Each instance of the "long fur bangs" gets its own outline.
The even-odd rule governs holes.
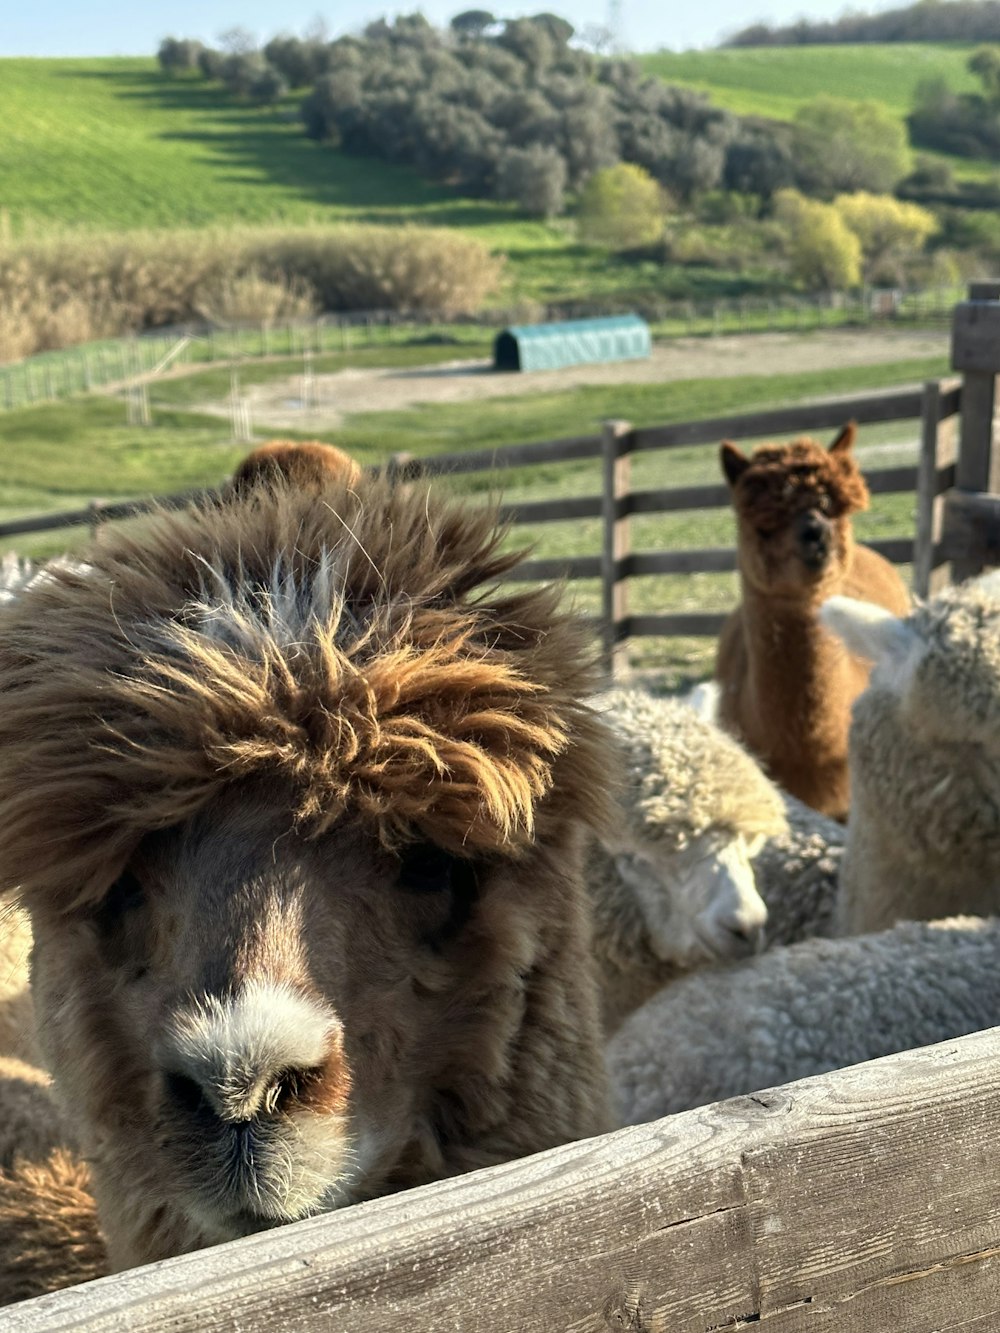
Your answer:
[[[736,490],[738,507],[764,526],[779,526],[808,504],[808,500],[822,489],[830,495],[835,515],[845,515],[868,508],[869,490],[852,454],[830,453],[814,440],[805,437],[786,445],[764,445],[754,450],[749,465],[740,478]]]
[[[532,842],[540,818],[566,814],[595,824],[606,817],[605,733],[581,701],[593,687],[593,642],[579,622],[561,612],[552,588],[505,594],[495,583],[521,556],[503,550],[494,514],[379,478],[347,479],[317,494],[267,488],[216,506],[158,513],[131,531],[114,531],[91,550],[83,567],[55,570],[2,612],[0,644],[0,889],[43,895],[61,909],[99,900],[145,833],[189,818],[229,782],[274,773],[295,791],[292,818],[311,837],[345,816],[368,821],[388,847],[419,835],[455,852],[517,854]]]

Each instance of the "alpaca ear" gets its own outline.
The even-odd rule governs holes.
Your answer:
[[[857,429],[857,423],[852,420],[847,423],[830,446],[828,452],[832,454],[841,454],[851,452],[856,439]]]
[[[735,486],[742,474],[750,464],[750,460],[732,441],[725,441],[721,444],[720,453],[720,459],[723,471],[730,486]]]
[[[903,668],[915,666],[924,642],[910,625],[883,608],[871,603],[840,595],[828,598],[822,605],[819,615],[824,627],[839,637],[851,653],[877,665],[890,668],[898,688],[902,689],[905,677],[910,673]]]

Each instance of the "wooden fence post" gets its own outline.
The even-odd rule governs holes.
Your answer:
[[[90,530],[90,537],[92,542],[96,543],[100,537],[101,526],[104,521],[103,510],[107,502],[99,498],[92,498],[88,504],[88,526]]]
[[[944,492],[948,487],[941,475],[955,464],[957,454],[956,421],[954,415],[942,417],[942,397],[948,382],[928,381],[923,388],[921,450],[918,471],[916,527],[913,563],[913,591],[917,596],[929,597],[951,582],[951,565],[946,561],[939,561],[944,521]]]
[[[965,491],[1000,493],[1000,401],[996,390],[1000,371],[1000,283],[972,283],[968,300],[956,306],[953,320],[951,362],[953,368],[963,373],[960,446],[956,469],[956,487]],[[953,573],[957,582],[983,571],[983,562],[970,553],[963,553],[953,561]]]
[[[625,623],[627,619],[627,581],[621,574],[620,564],[630,552],[629,519],[631,424],[625,421],[614,420],[603,423],[602,436],[603,482],[602,491],[603,539],[601,560],[602,582],[602,617],[603,663],[610,679],[618,678],[628,668],[628,651],[624,636]]]

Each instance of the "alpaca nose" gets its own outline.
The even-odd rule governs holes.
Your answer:
[[[285,985],[250,985],[233,995],[204,996],[182,1008],[171,1021],[159,1053],[166,1099],[174,1108],[190,1115],[212,1115],[224,1123],[237,1124],[290,1111],[319,1085],[339,1077],[342,1029],[329,1008]]]
[[[731,938],[730,952],[734,955],[752,955],[762,951],[765,940],[764,923],[746,920],[737,915],[731,919],[718,921],[720,928],[728,933]]]
[[[825,557],[829,553],[830,543],[830,525],[822,515],[815,511],[809,511],[801,516],[797,525],[797,535],[800,545],[807,556]]]
[[[182,1072],[167,1071],[164,1076],[165,1093],[172,1106],[190,1116],[212,1116],[225,1123],[236,1125],[250,1122],[264,1116],[279,1114],[290,1109],[312,1081],[321,1076],[321,1070],[284,1070],[254,1078],[253,1073],[221,1080],[205,1077],[200,1080]]]

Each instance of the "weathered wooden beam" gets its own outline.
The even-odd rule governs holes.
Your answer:
[[[622,571],[622,563],[630,550],[628,503],[630,488],[633,429],[629,422],[613,420],[604,422],[602,463],[603,477],[602,494],[604,519],[601,561],[602,595],[602,620],[604,644],[604,667],[611,680],[626,672],[628,665],[626,638],[623,627],[627,614],[628,591],[626,578]]]
[[[1000,494],[995,495],[951,489],[944,498],[943,547],[945,554],[958,564],[970,564],[978,568],[1000,565]]]
[[[960,446],[956,467],[956,486],[967,491],[1000,492],[1000,396],[997,391],[1000,372],[1000,284],[976,284],[971,290],[972,299],[956,306],[953,318],[952,367],[963,371]],[[952,565],[955,578],[961,580],[980,572],[982,565],[970,554],[953,556]]]
[[[1000,1329],[1000,1218],[995,1201],[1000,1169],[1000,1030],[993,1030],[679,1115],[133,1271],[0,1311],[1,1333],[223,1333],[274,1328],[286,1333],[535,1333],[604,1333],[610,1329],[671,1333],[766,1327],[780,1333],[931,1333],[942,1328]]]
[[[717,443],[726,438],[745,439],[793,434],[820,429],[836,429],[852,418],[862,424],[915,418],[920,416],[921,396],[919,391],[908,390],[889,394],[876,394],[822,403],[802,404],[786,408],[648,428],[640,428],[635,431],[635,452],[706,443]]]
[[[959,387],[959,382],[931,381],[924,386],[919,472],[916,487],[917,506],[913,558],[913,592],[926,598],[951,582],[951,568],[943,553],[944,493],[954,484],[958,445],[955,414],[944,413],[945,397]]]

